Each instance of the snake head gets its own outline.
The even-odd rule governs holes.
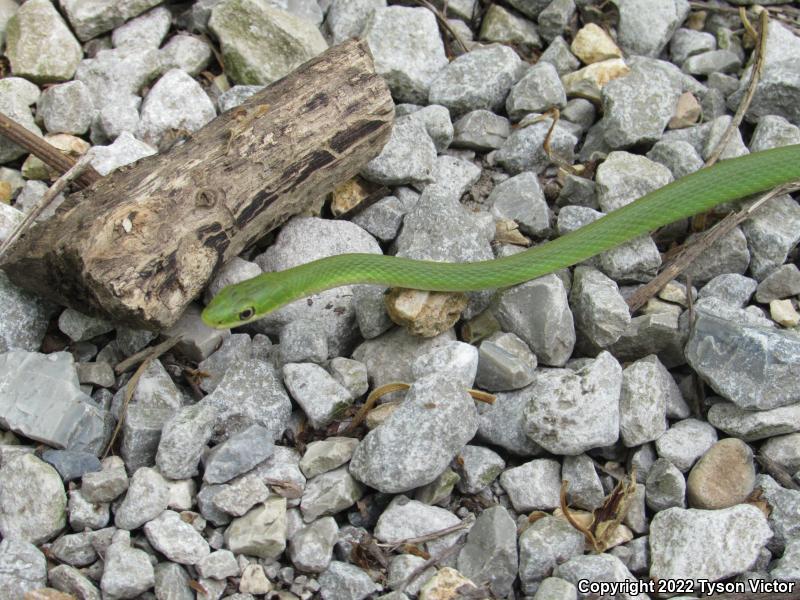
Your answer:
[[[211,328],[226,329],[241,326],[264,317],[268,313],[296,298],[287,290],[286,278],[277,273],[264,273],[259,276],[224,288],[211,300],[202,313],[202,321]]]

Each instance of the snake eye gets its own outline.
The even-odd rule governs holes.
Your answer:
[[[239,313],[238,317],[240,321],[244,321],[248,320],[253,317],[255,313],[254,308],[248,307]]]

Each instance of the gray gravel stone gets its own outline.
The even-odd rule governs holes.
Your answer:
[[[376,72],[385,78],[397,102],[424,103],[427,99],[430,88],[439,71],[448,64],[434,14],[423,7],[391,6],[376,8],[364,27],[363,38],[367,41],[375,61]]]
[[[800,470],[800,433],[787,434],[789,435],[776,436],[769,439],[760,447],[760,454],[782,466],[789,472],[795,472]]]
[[[566,290],[561,279],[551,274],[505,290],[498,297],[492,311],[504,330],[516,333],[531,349],[536,355],[540,363],[550,366],[560,366],[566,363],[572,352],[575,342],[575,332],[572,314],[569,308]]]
[[[496,185],[486,201],[491,204],[491,211],[494,217],[500,219],[504,218],[515,220],[523,233],[539,238],[546,237],[551,229],[551,218],[545,197],[537,176],[530,172],[523,172]]]
[[[460,521],[456,515],[449,511],[438,507],[429,506],[415,500],[411,500],[402,495],[397,495],[389,504],[379,518],[375,526],[374,533],[375,538],[382,542],[393,542],[415,537],[419,537],[457,525]],[[424,543],[424,547],[431,556],[436,556],[453,546],[463,536],[463,531],[457,531]]]
[[[212,393],[203,400],[213,407],[216,414],[214,425],[216,437],[224,439],[255,424],[262,426],[268,431],[271,439],[278,439],[287,426],[291,411],[291,400],[271,364],[254,357],[233,363],[225,373],[222,380]]]
[[[150,544],[170,560],[181,564],[196,565],[210,554],[210,550],[208,544],[198,532],[190,524],[185,522],[177,512],[166,510],[156,518],[145,524],[144,531]]]
[[[619,434],[619,401],[622,382],[622,370],[616,359],[607,352],[602,352],[596,359],[577,371],[569,369],[554,369],[538,372],[532,385],[528,388],[530,400],[524,412],[525,424],[529,437],[538,444],[554,454],[578,455],[589,449],[612,445],[617,441]]]
[[[115,511],[115,524],[118,528],[130,530],[136,529],[160,515],[167,507],[169,500],[169,486],[166,480],[156,470],[146,467],[140,467],[131,478],[127,493],[122,501]]]
[[[299,466],[305,476],[310,479],[322,473],[335,469],[348,462],[359,442],[356,438],[342,437],[329,437],[325,439],[312,442],[308,445]]]
[[[673,179],[669,169],[644,157],[626,152],[612,152],[604,162],[598,167],[596,177],[596,187],[599,205],[604,212],[610,212],[622,207],[647,194],[670,183]]]
[[[667,429],[666,412],[669,396],[680,396],[680,391],[669,373],[654,354],[633,363],[624,369],[620,402],[620,433],[624,444],[628,447],[638,446],[645,442],[657,440]]]
[[[552,159],[544,150],[542,145],[548,135],[551,125],[550,118],[513,130],[506,141],[497,151],[494,160],[510,174],[518,174],[524,171],[532,171],[537,174],[542,172],[552,163]],[[550,141],[552,152],[568,163],[572,163],[575,155],[575,148],[578,142],[577,138],[564,124],[558,123],[553,131]]]
[[[46,332],[51,310],[47,303],[36,296],[17,287],[10,282],[4,272],[0,274],[0,301],[5,308],[4,317],[0,322],[0,351],[6,352],[12,350],[38,351]],[[15,223],[22,219],[21,212],[18,218],[14,217]]]
[[[762,474],[756,477],[756,489],[762,490],[762,498],[768,503],[771,508],[768,522],[774,536],[769,542],[768,549],[774,553],[782,552],[787,545],[800,534],[800,491],[787,489],[781,486],[768,475]]]
[[[229,577],[238,577],[240,573],[238,564],[233,554],[228,550],[223,549],[211,553],[201,560],[197,565],[198,572],[202,577],[220,580],[224,580]]]
[[[283,366],[283,374],[285,383],[294,400],[301,406],[312,427],[317,428],[323,428],[339,416],[348,407],[352,404],[353,398],[348,390],[341,385],[326,371],[318,365],[311,363],[294,363]]]
[[[737,73],[742,64],[740,57],[735,53],[729,50],[721,50],[723,49],[703,52],[689,57],[684,61],[682,67],[683,71],[692,75],[708,75],[712,73]]]
[[[614,149],[624,148],[639,144],[653,143],[658,140],[672,117],[681,91],[664,73],[658,70],[643,68],[634,68],[628,75],[611,81],[602,88],[604,119],[604,139]]]
[[[350,38],[360,37],[367,22],[369,22],[375,10],[386,7],[386,0],[333,0],[327,12],[326,25],[332,35],[334,44],[339,44]]]
[[[42,134],[41,130],[36,124],[28,106],[36,103],[40,95],[40,91],[36,85],[25,79],[18,77],[3,78],[3,83],[0,87],[0,108],[7,116],[38,136]],[[0,145],[0,161],[5,162],[17,159],[26,154],[25,150],[16,144],[4,138]]]
[[[532,387],[530,386],[520,390],[506,393],[498,393],[494,404],[490,405],[483,403],[478,406],[479,422],[478,437],[482,440],[497,446],[517,455],[529,457],[542,453],[542,448],[527,436],[523,416],[525,408],[530,400]]]
[[[93,108],[93,102],[87,86],[79,81],[72,81],[62,84],[52,86],[43,92],[37,105],[37,116],[41,118],[47,131],[51,133],[65,133],[77,135],[82,135],[88,130],[92,120]]]
[[[742,224],[742,229],[747,239],[747,243],[751,258],[750,263],[750,271],[753,277],[759,281],[785,262],[788,253],[800,240],[800,205],[788,195],[782,195],[773,199]]]
[[[190,35],[174,35],[159,53],[163,70],[179,69],[193,76],[199,75],[208,65],[212,56],[212,47],[205,41]]]
[[[533,380],[537,361],[536,357],[522,339],[512,333],[497,332],[481,342],[479,350],[478,368],[476,382],[478,386],[492,392],[519,389],[529,385]]]
[[[248,475],[238,479],[233,483],[224,485],[212,495],[211,502],[214,508],[234,516],[241,516],[247,513],[252,507],[268,498],[270,493],[266,485],[257,477],[253,475]],[[214,518],[219,520],[219,515],[213,514]]]
[[[189,359],[197,362],[201,362],[218,349],[224,339],[230,336],[230,331],[226,329],[222,330],[209,327],[201,319],[201,307],[196,303],[191,303],[186,309],[183,314],[175,324],[161,333],[166,337],[180,336],[181,340],[175,345],[175,350]]]
[[[347,467],[343,466],[334,470],[321,474],[309,480],[305,487],[300,505],[304,521],[311,522],[321,516],[332,515],[347,509],[358,501],[364,494],[364,488],[348,471]]]
[[[155,584],[154,570],[147,553],[142,550],[130,546],[130,533],[126,531],[118,531],[114,536],[113,541],[106,551],[100,586],[103,594],[115,598],[135,598],[150,589]]]
[[[679,28],[673,35],[670,41],[669,48],[672,60],[676,65],[681,65],[688,57],[708,51],[715,50],[717,46],[715,37],[711,33],[685,28]]]
[[[545,516],[533,523],[522,532],[519,537],[519,573],[523,592],[529,594],[534,593],[542,580],[550,576],[555,568],[572,557],[582,555],[585,542],[583,535],[564,520],[549,516]]]
[[[271,431],[259,425],[255,424],[242,431],[230,437],[225,441],[211,449],[204,459],[204,481],[214,484],[227,482],[240,474],[248,471],[272,455],[274,446]]]
[[[759,283],[755,295],[756,301],[767,304],[773,300],[778,299],[783,299],[792,296],[800,295],[800,271],[795,264],[789,263],[779,267],[772,272]]]
[[[73,530],[78,531],[82,531],[87,528],[92,529],[99,529],[105,527],[109,522],[110,515],[109,510],[109,504],[100,502],[91,502],[85,499],[79,490],[70,490],[68,507],[69,515],[69,523]]]
[[[338,561],[331,561],[327,569],[319,576],[320,594],[323,600],[362,600],[379,589],[378,585],[372,580],[366,572],[352,564]]]
[[[220,95],[217,99],[217,103],[220,114],[241,105],[250,97],[262,90],[265,86],[257,85],[235,85]]]
[[[405,214],[403,203],[394,196],[387,196],[358,213],[353,218],[353,222],[358,225],[383,242],[388,242],[395,239],[400,228]]]
[[[506,465],[505,461],[495,452],[481,446],[467,445],[462,449],[457,458],[456,470],[460,478],[457,485],[459,490],[465,494],[476,494],[488,487],[504,469]]]
[[[708,414],[708,421],[715,427],[731,435],[746,441],[754,441],[788,433],[792,433],[800,430],[800,403],[764,411],[754,411],[743,409],[730,402],[717,402],[710,407]]]
[[[396,493],[412,489],[428,483],[444,470],[449,462],[474,435],[478,425],[474,402],[462,387],[443,375],[433,374],[416,381],[409,390],[404,401],[385,423],[367,435],[356,450],[350,464],[350,472],[365,484],[387,493]]]
[[[570,302],[573,312],[577,333],[591,344],[599,348],[605,348],[617,341],[627,328],[631,319],[628,307],[619,291],[618,285],[611,279],[599,271],[591,267],[579,265],[574,271],[572,286],[570,292]]]
[[[689,3],[685,0],[665,0],[654,3],[647,0],[614,0],[619,12],[618,41],[622,49],[628,54],[638,54],[648,56],[658,56],[663,48],[667,45],[673,34],[684,21],[690,10]]]
[[[40,84],[70,80],[82,57],[82,48],[59,13],[48,0],[28,0],[7,23],[5,32],[6,44],[6,54],[11,64],[11,68],[14,74]]]
[[[557,461],[550,459],[536,459],[516,467],[508,469],[502,473],[499,480],[501,485],[508,495],[515,510],[519,513],[526,513],[535,510],[551,510],[559,506],[559,493],[561,481],[560,465]]]
[[[685,507],[686,482],[682,473],[667,459],[659,458],[650,469],[645,482],[646,490],[646,504],[652,511],[657,512],[674,507]]]
[[[800,580],[800,550],[800,539],[793,539],[787,544],[782,557],[773,564],[770,574],[773,580],[784,581],[796,581]]]
[[[698,293],[698,298],[708,298],[713,297],[718,298],[726,303],[739,308],[744,308],[757,288],[758,283],[754,280],[739,274],[731,273],[716,276],[703,286]]]
[[[44,554],[31,543],[20,539],[4,539],[0,544],[0,594],[7,598],[22,598],[25,593],[44,587],[47,582],[47,562]]]
[[[127,469],[134,473],[138,468],[154,465],[164,423],[171,417],[174,409],[163,407],[151,407],[138,404],[130,404],[126,412],[121,432],[122,441],[120,447],[120,455],[123,459]]]
[[[369,387],[367,369],[365,365],[359,361],[341,357],[337,357],[329,362],[329,368],[332,375],[339,383],[347,389],[354,398],[362,396],[368,391]]]
[[[194,476],[197,472],[197,467],[202,454],[213,433],[213,427],[218,417],[218,412],[208,397],[194,405],[184,407],[178,410],[164,425],[156,456],[156,463],[161,473],[166,477],[173,479],[181,479]]]
[[[41,459],[53,466],[58,472],[61,478],[65,483],[80,478],[86,473],[101,470],[101,465],[99,460],[93,453],[67,450],[47,450],[42,453]]]
[[[453,140],[451,146],[455,148],[465,148],[480,151],[489,151],[501,147],[511,132],[510,122],[506,118],[484,109],[467,112],[453,124],[454,131]]]
[[[208,393],[213,392],[222,380],[229,367],[252,357],[252,345],[250,336],[246,334],[233,334],[223,340],[221,346],[207,358],[198,364],[198,369],[208,375],[202,378],[199,384],[202,390]],[[246,263],[255,266],[260,275],[260,269],[252,263]]]
[[[539,15],[537,20],[539,25],[539,30],[543,38],[548,41],[565,32],[576,11],[576,4],[574,0],[553,0]]]
[[[790,123],[785,118],[775,115],[765,115],[759,119],[752,136],[750,140],[749,148],[751,152],[755,152],[772,148],[788,145],[800,143],[800,128]]]
[[[66,593],[71,594],[80,600],[101,600],[101,596],[100,592],[91,580],[85,576],[77,569],[68,565],[59,565],[50,569],[47,575],[48,582],[51,587]]]
[[[520,17],[499,5],[490,5],[483,17],[478,39],[487,41],[512,45],[528,52],[543,46],[536,27],[531,20]]]
[[[628,327],[623,334],[609,349],[618,360],[627,361],[636,360],[650,354],[656,354],[665,367],[672,368],[685,362],[683,350],[688,332],[679,324],[679,316],[673,313],[661,312],[632,318]]]
[[[556,567],[553,572],[554,576],[564,579],[576,586],[581,581],[634,584],[637,580],[619,558],[610,554],[574,556],[564,563]],[[649,597],[645,594],[633,594],[623,592],[616,595],[622,600],[645,600]]]
[[[165,133],[171,130],[179,130],[194,132],[213,119],[216,115],[215,107],[201,86],[185,72],[179,69],[172,69],[163,75],[154,85],[142,103],[141,118],[136,133],[137,137],[154,146],[158,145]]]
[[[518,120],[529,113],[542,113],[553,108],[563,108],[566,104],[566,96],[565,91],[555,67],[547,62],[540,62],[527,70],[525,74],[511,89],[506,100],[506,109],[510,118]]]
[[[290,560],[295,568],[305,572],[320,573],[327,568],[331,560],[334,545],[338,538],[339,527],[333,517],[323,517],[306,526],[291,537],[288,550]]]
[[[395,589],[403,585],[405,581],[414,571],[425,563],[425,560],[420,557],[410,554],[401,554],[393,557],[389,563],[387,579],[387,583],[390,588]],[[415,595],[419,593],[420,587],[436,574],[436,568],[430,567],[423,571],[420,575],[403,588],[408,594]],[[382,596],[379,598],[386,598],[386,596]]]
[[[686,348],[686,360],[719,394],[742,408],[752,410],[767,410],[789,405],[800,400],[797,390],[791,383],[797,376],[800,363],[800,338],[788,331],[767,329],[718,318],[701,310],[698,314]]]
[[[649,538],[652,560],[649,575],[658,579],[680,578],[716,580],[728,578],[750,569],[757,559],[760,551],[772,536],[766,517],[754,506],[742,504],[730,508],[712,511],[674,508],[656,514],[652,521]]]
[[[748,120],[754,122],[764,115],[774,115],[781,116],[796,124],[800,121],[800,114],[795,104],[786,100],[796,94],[800,86],[794,66],[800,54],[800,40],[786,27],[777,21],[772,21],[769,25],[763,72],[759,80],[754,97],[746,114]],[[748,66],[742,74],[738,91],[729,96],[727,103],[735,108],[740,103],[750,77],[752,66]]]
[[[415,379],[420,379],[428,375],[436,373],[444,374],[467,389],[473,387],[478,367],[479,354],[477,349],[472,345],[461,342],[453,341],[434,348],[416,358],[412,365],[412,373]]]
[[[251,0],[224,0],[213,7],[208,24],[210,29],[220,42],[228,77],[238,84],[268,84],[284,76],[301,64],[326,50],[327,44],[313,21],[269,4],[260,4]]]
[[[410,115],[398,119],[395,123],[388,141],[378,156],[367,163],[361,174],[367,179],[385,185],[422,184],[430,182],[436,159],[436,148],[423,123],[418,120],[410,119]]]
[[[327,334],[321,323],[307,319],[297,319],[286,324],[280,332],[280,342],[279,355],[282,363],[302,363],[306,362],[321,363],[328,358]]]
[[[589,456],[583,454],[574,456],[564,456],[562,463],[562,480],[569,481],[568,494],[569,505],[588,510],[593,510],[601,506],[604,500],[604,493],[601,481],[595,469],[594,463]]]
[[[656,143],[647,154],[647,158],[663,165],[669,169],[676,180],[698,170],[704,166],[704,161],[692,145],[685,141],[679,140],[663,140]]]
[[[473,581],[487,582],[492,593],[499,597],[506,597],[510,592],[518,572],[518,558],[516,538],[516,524],[506,509],[501,506],[494,506],[483,511],[470,530],[466,543],[459,553],[457,563],[459,572]]]
[[[554,38],[540,57],[540,62],[548,62],[554,65],[559,75],[562,76],[566,74],[577,70],[580,66],[580,61],[571,53],[569,44],[560,36]]]
[[[49,552],[52,557],[59,562],[68,564],[77,567],[84,567],[93,563],[97,560],[98,556],[92,544],[91,536],[87,533],[70,534],[63,535],[58,538],[50,545]]]
[[[707,423],[693,418],[689,418],[673,423],[663,435],[656,440],[655,445],[659,456],[669,460],[671,464],[683,472],[687,472],[692,466],[717,440],[717,434],[713,427]]]
[[[127,131],[123,131],[110,146],[94,146],[92,150],[93,154],[91,165],[102,175],[106,175],[120,167],[135,162],[140,159],[155,154],[157,149],[136,139]],[[120,341],[120,332],[123,328],[118,328],[118,341]]]
[[[85,500],[96,503],[103,502],[110,502],[118,497],[128,489],[129,483],[128,478],[123,461],[119,457],[110,456],[102,461],[102,470],[85,474],[82,479],[81,494]]]
[[[484,48],[478,48],[455,59],[440,70],[431,83],[429,95],[429,103],[442,105],[448,108],[455,118],[473,110],[482,109],[497,111],[501,108],[511,87],[519,77],[522,64],[521,59],[511,48],[501,45],[492,45]]]
[[[577,587],[573,584],[563,579],[556,577],[547,577],[541,581],[536,592],[533,596],[533,600],[577,600]]]

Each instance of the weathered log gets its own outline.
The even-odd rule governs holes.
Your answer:
[[[290,217],[318,205],[336,185],[354,176],[387,143],[393,119],[393,104],[387,85],[374,71],[372,59],[364,43],[352,41],[333,48],[256,94],[241,106],[224,113],[164,154],[149,157],[113,173],[84,190],[71,195],[52,218],[33,227],[9,252],[2,267],[15,284],[78,310],[101,314],[132,326],[164,328],[173,324],[223,263]]]

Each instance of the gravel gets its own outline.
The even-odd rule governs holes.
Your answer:
[[[392,323],[381,286],[353,285],[318,293],[233,333],[204,327],[197,303],[164,336],[183,336],[170,352],[147,363],[130,395],[131,374],[114,371],[119,361],[158,342],[157,334],[52,305],[0,278],[0,572],[2,598],[193,598],[201,585],[208,598],[306,600],[431,600],[462,595],[533,600],[581,598],[585,582],[629,587],[615,597],[644,599],[651,581],[708,581],[755,593],[752,582],[797,583],[800,558],[800,314],[800,206],[795,196],[777,196],[708,250],[639,310],[630,312],[626,299],[660,270],[664,254],[697,236],[684,220],[563,270],[506,289],[469,292],[460,321],[421,338]],[[327,256],[356,252],[449,262],[498,259],[562,236],[699,169],[714,151],[748,87],[753,52],[735,12],[698,11],[685,0],[614,0],[614,26],[602,27],[596,1],[514,0],[479,11],[476,0],[449,0],[447,21],[467,48],[451,39],[430,9],[375,0],[202,0],[166,6],[156,0],[47,2],[0,0],[0,23],[9,73],[0,82],[0,112],[54,143],[93,146],[93,166],[102,175],[158,152],[177,130],[190,134],[334,44],[355,36],[364,39],[398,106],[390,140],[359,174],[382,189],[370,206],[347,219],[295,215],[270,240],[227,260],[199,299],[207,303],[225,285]],[[799,36],[771,11],[764,69],[743,124],[734,132],[722,158],[800,143]],[[47,189],[47,173],[15,145],[0,137],[0,241]],[[585,536],[565,518],[588,519],[625,474],[636,480],[617,528],[593,530],[607,552],[589,553]],[[404,383],[380,395],[364,423],[349,427],[371,391],[390,383]]]

